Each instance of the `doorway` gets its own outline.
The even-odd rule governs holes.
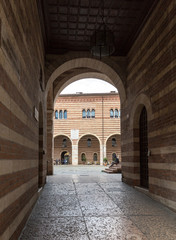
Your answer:
[[[69,164],[69,154],[68,156],[67,151],[63,151],[61,154],[61,164]]]

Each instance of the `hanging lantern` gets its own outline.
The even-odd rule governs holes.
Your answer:
[[[114,36],[112,31],[108,29],[107,25],[105,24],[104,17],[104,0],[103,2],[103,6],[101,10],[102,11],[102,15],[100,16],[102,20],[102,22],[97,30],[95,30],[95,31],[91,37],[91,51],[92,55],[100,58],[101,60],[101,57],[108,56],[112,55],[115,50],[114,41]]]

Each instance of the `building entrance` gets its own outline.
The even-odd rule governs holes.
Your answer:
[[[63,151],[61,155],[61,164],[69,164],[69,156],[66,151]]]

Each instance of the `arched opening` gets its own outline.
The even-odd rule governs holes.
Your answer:
[[[114,116],[114,112],[112,108],[110,111],[110,117],[113,118]]]
[[[147,112],[145,107],[143,107],[143,108],[140,115],[139,125],[139,129],[140,145],[140,183],[141,187],[147,188],[149,187],[148,170],[148,129],[147,116]]]
[[[63,151],[61,154],[61,164],[69,164],[69,153],[67,151]]]
[[[85,164],[86,160],[86,155],[87,154],[83,153],[82,152],[81,157],[82,164]]]
[[[115,109],[115,118],[118,118],[118,109]],[[119,117],[120,117],[120,116],[119,115]]]
[[[48,73],[50,76],[47,82],[46,91],[47,93],[51,85],[53,82],[52,89],[54,104],[62,89],[67,86],[71,83],[79,79],[84,78],[84,76],[88,77],[92,77],[96,76],[96,78],[100,76],[102,80],[103,79],[118,88],[119,92],[122,102],[124,102],[126,98],[126,93],[123,84],[123,82],[120,77],[124,78],[123,72],[118,65],[113,62],[113,68],[111,67],[110,58],[105,64],[105,62],[89,58],[90,57],[85,57],[81,58],[76,58],[63,63],[61,65],[57,64],[55,70],[52,74]],[[92,123],[94,119],[97,119],[98,113],[94,107],[90,105],[91,106],[86,106],[82,108],[81,113],[81,117],[86,119],[89,118]],[[103,136],[101,148],[101,154],[97,156],[101,159],[101,164],[103,164],[103,158],[106,154],[105,151],[105,140],[107,136],[104,135],[104,125],[102,132]],[[68,117],[67,124],[75,114],[76,118],[75,112],[69,112],[69,119]],[[74,161],[75,166],[79,160],[80,156],[78,158],[76,155],[73,157]],[[110,108],[113,107],[113,112],[117,107],[119,108],[121,107],[116,105],[112,106],[110,104]],[[55,109],[61,109],[64,111],[64,107],[63,106]],[[62,134],[62,125],[60,128],[60,134]],[[66,122],[63,121],[57,121],[65,124]],[[78,146],[74,145],[75,151]],[[113,69],[116,64],[116,71]],[[71,139],[71,134],[67,133]],[[96,112],[96,118],[95,118],[95,114],[94,109]],[[64,112],[63,113],[62,120],[64,117]],[[87,116],[87,109],[89,114]],[[58,76],[60,80],[58,82]],[[111,124],[113,124],[111,119]],[[85,118],[85,113],[86,113],[86,117]],[[108,115],[108,119],[110,119],[109,117]],[[77,127],[75,130],[77,131]],[[84,113],[83,108],[85,111]],[[113,117],[115,120],[114,116]],[[103,120],[102,123],[103,125]]]
[[[58,119],[58,110],[56,110],[55,113],[55,119]]]
[[[92,142],[90,138],[88,138],[87,141],[87,146],[90,147],[91,147]]]
[[[98,157],[97,153],[94,153],[93,157],[93,161],[96,162],[97,162],[98,158]]]
[[[43,164],[43,111],[41,103],[39,105],[39,137],[38,146],[39,150],[38,153],[39,151],[38,162],[38,186],[39,188],[43,186],[45,182],[43,175],[43,167],[44,169]]]
[[[96,161],[96,164],[100,164],[100,144],[98,138],[92,135],[84,135],[84,136],[80,138],[78,145],[78,164],[95,164],[94,160],[95,161]],[[86,157],[85,161],[82,161],[82,159],[83,153]],[[95,155],[96,153],[96,156]],[[95,159],[96,157],[96,160]]]
[[[96,110],[92,109],[91,116],[93,118],[95,118],[95,111]]]
[[[82,111],[82,118],[86,118],[86,112],[84,108]]]
[[[59,112],[59,119],[62,119],[63,117],[63,111],[61,109]]]
[[[88,118],[92,117],[90,115],[90,109],[88,109],[87,112],[87,118]]]
[[[120,134],[116,134],[111,136],[107,139],[106,144],[106,156],[108,160],[109,163],[111,163],[114,159],[115,158],[117,157],[119,160],[120,162],[121,160],[121,136]]]
[[[72,164],[72,145],[71,141],[68,136],[62,135],[57,135],[59,136],[55,136],[54,141],[54,164]]]

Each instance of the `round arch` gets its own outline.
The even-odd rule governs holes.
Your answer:
[[[99,142],[100,145],[101,143],[101,141],[99,137],[95,134],[89,133],[84,133],[86,134],[82,134],[77,141],[77,146],[79,144],[79,140],[80,141],[82,137],[89,135],[89,136],[93,136],[97,138]]]
[[[64,162],[63,156],[63,152],[70,154],[67,157],[69,158],[69,162],[66,163],[72,164],[72,142],[69,136],[68,136],[64,134],[57,134],[59,135],[55,135],[54,140],[54,162],[60,162],[58,163],[63,164]]]
[[[57,134],[52,137],[55,138],[59,136],[66,136],[70,141],[72,144],[72,139],[71,139],[69,135],[68,137],[68,135],[64,133],[65,134],[59,133],[61,134]]]
[[[121,135],[117,133],[118,134],[110,134],[105,140],[105,146],[107,143],[108,139],[114,136],[115,135],[119,135],[121,138]]]
[[[139,133],[140,119],[141,113],[144,106],[147,112],[148,131],[150,127],[150,122],[152,119],[152,106],[149,98],[146,94],[142,93],[141,94],[137,96],[133,104],[132,110],[130,116],[130,129],[131,129],[133,133],[133,137],[132,139],[134,148],[133,146],[133,150],[134,152],[133,157],[133,161],[132,172],[136,173],[135,174],[135,185],[140,186],[140,146],[139,148],[140,142],[140,131]],[[150,149],[150,140],[148,137],[148,149]]]
[[[109,78],[112,82],[114,86],[118,89],[121,100],[121,102],[125,101],[126,97],[126,94],[124,86],[122,80],[119,75],[111,66],[104,62],[97,59],[95,59],[86,57],[84,58],[75,58],[71,60],[65,62],[55,69],[49,78],[46,87],[46,97],[47,95],[51,85],[62,73],[66,73],[67,71],[72,70],[76,68],[87,68],[92,70],[93,71],[97,71]],[[75,77],[77,75],[76,71],[75,73]]]
[[[91,164],[94,163],[94,156],[95,152],[97,154],[97,158],[96,163],[99,164],[100,164],[100,140],[93,134],[84,134],[79,138],[78,145],[78,164],[85,164],[85,161],[87,164]],[[82,157],[82,153],[84,153],[86,158],[85,159],[83,162]]]
[[[144,105],[146,109],[148,114],[148,123],[152,118],[152,107],[149,97],[143,93],[141,93],[141,94],[137,96],[133,104],[132,110],[130,116],[131,114],[130,119],[130,127],[131,129],[136,128],[138,128],[138,124],[140,116],[141,111]]]
[[[113,83],[110,78],[105,75],[101,73],[95,72],[88,72],[84,70],[84,72],[82,71],[77,75],[75,75],[71,74],[66,77],[63,79],[64,83],[61,87],[58,83],[56,86],[54,90],[54,104],[56,100],[64,88],[68,86],[70,84],[76,81],[86,78],[97,78],[97,79],[105,81],[111,84],[115,87],[114,83]]]
[[[106,138],[105,142],[106,150],[106,156],[109,162],[111,163],[113,159],[112,160],[112,155],[114,152],[121,162],[121,135],[119,134],[111,134],[110,136]],[[112,142],[113,140],[114,137],[116,141],[114,143]]]

